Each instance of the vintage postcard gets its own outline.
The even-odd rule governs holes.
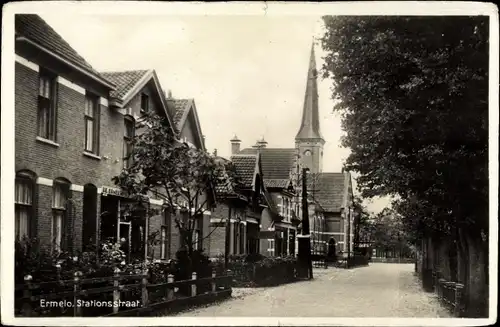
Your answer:
[[[420,326],[489,325],[497,319],[498,171],[498,9],[494,4],[474,2],[223,2],[41,1],[7,3],[2,11],[1,318],[5,325],[61,326],[214,325],[347,325]]]

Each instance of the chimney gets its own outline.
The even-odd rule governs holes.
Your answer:
[[[231,153],[232,155],[237,154],[240,152],[240,147],[241,141],[235,134],[231,140],[230,139],[231,145]]]
[[[172,92],[169,88],[168,93],[167,99],[168,97],[168,99],[172,99]]]
[[[217,149],[215,148],[213,152],[213,156],[216,157],[217,155]]]
[[[268,143],[269,142],[265,141],[264,137],[262,137],[261,140],[258,141],[257,144],[259,148],[266,148],[266,147]]]

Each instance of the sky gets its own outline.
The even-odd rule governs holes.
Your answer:
[[[194,98],[207,148],[211,153],[215,148],[220,156],[230,157],[230,139],[236,134],[242,141],[242,147],[249,147],[263,136],[268,143],[268,147],[294,147],[294,138],[300,125],[307,75],[311,43],[322,35],[322,22],[320,16],[235,16],[165,16],[147,16],[64,14],[41,15],[64,39],[98,71],[114,71],[144,69],[155,69],[163,89],[171,91],[174,98]],[[340,146],[342,133],[339,115],[332,110],[331,81],[319,78],[318,84],[321,131],[325,139],[323,168],[324,172],[340,172],[343,163],[350,151]],[[365,202],[369,210],[377,212],[384,208],[388,202],[385,198]],[[324,54],[318,43],[315,47],[317,66],[321,69]]]

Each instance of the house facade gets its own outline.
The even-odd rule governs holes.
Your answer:
[[[212,257],[226,253],[233,255],[262,253],[268,255],[268,239],[263,239],[263,231],[273,231],[274,224],[282,219],[274,202],[264,183],[261,156],[257,154],[239,154],[231,156],[230,160],[220,158],[220,160],[231,161],[239,181],[237,186],[221,185],[217,188],[217,195],[220,200],[212,214],[211,220],[211,234],[209,252]]]
[[[129,258],[144,257],[146,240],[150,234],[157,232],[160,240],[148,248],[148,255],[158,259],[171,259],[182,244],[172,215],[180,215],[180,211],[164,210],[164,202],[151,196],[139,207],[115,186],[111,179],[131,164],[131,141],[136,134],[141,133],[141,116],[150,111],[167,118],[173,134],[181,141],[204,150],[204,142],[193,99],[178,101],[166,97],[154,70],[140,70],[113,72],[98,72],[37,15],[16,15],[15,110],[15,166],[16,170],[15,191],[15,231],[17,239],[36,239],[40,245],[54,250],[76,252],[94,250],[104,240],[120,241]],[[202,241],[209,232],[209,217],[204,215],[195,228],[198,249],[203,247]],[[203,194],[208,200],[206,214],[210,215],[214,194]],[[148,209],[157,209],[158,214],[150,215]]]

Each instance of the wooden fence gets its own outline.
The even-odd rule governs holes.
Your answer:
[[[17,316],[115,316],[127,316],[143,314],[148,311],[159,310],[173,311],[192,305],[211,302],[231,296],[232,274],[229,270],[217,277],[214,269],[211,277],[197,279],[197,273],[192,273],[192,280],[174,281],[174,275],[168,275],[166,283],[148,283],[148,274],[130,275],[121,274],[118,268],[113,276],[83,279],[80,272],[75,272],[73,280],[60,280],[33,284],[29,275],[25,279],[25,284],[15,286],[15,307]]]
[[[445,279],[440,277],[440,273],[433,273],[434,285],[434,289],[437,294],[439,300],[444,306],[448,308],[455,317],[461,317],[464,308],[463,303],[463,291],[464,285],[460,283],[448,281]]]

